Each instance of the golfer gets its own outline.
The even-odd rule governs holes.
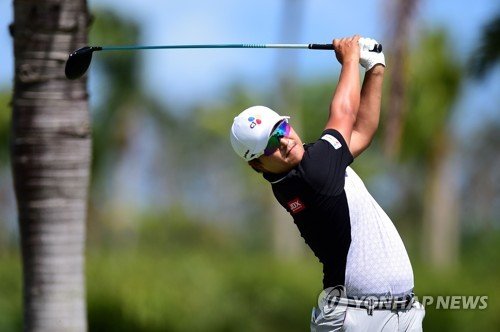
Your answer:
[[[289,117],[280,115],[265,106],[252,106],[235,117],[230,133],[231,144],[235,152],[270,183],[276,199],[289,212],[305,241],[323,265],[323,290],[311,318],[311,331],[421,331],[425,310],[414,298],[413,291],[414,284],[412,267],[404,245],[391,220],[368,192],[362,181],[349,165],[369,146],[378,126],[380,111],[385,59],[383,53],[370,52],[377,41],[357,36],[332,40],[336,57],[342,67],[338,83],[333,95],[325,128],[316,142],[305,145],[289,123]],[[360,81],[359,63],[366,70],[362,85]]]

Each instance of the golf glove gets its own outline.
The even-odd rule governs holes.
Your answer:
[[[359,38],[360,54],[360,63],[362,67],[364,67],[367,71],[377,64],[382,64],[385,68],[385,57],[382,51],[381,53],[374,52],[370,52],[378,42],[376,40],[369,38]]]

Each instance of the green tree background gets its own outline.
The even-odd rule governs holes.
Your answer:
[[[176,105],[166,105],[144,91],[137,79],[141,63],[141,52],[116,55],[102,53],[94,59],[95,74],[105,92],[93,109],[93,176],[89,208],[87,261],[89,331],[303,331],[308,329],[310,310],[320,292],[321,266],[306,249],[284,259],[274,252],[268,189],[263,180],[233,155],[227,139],[227,131],[235,114],[249,105],[276,103],[275,94],[251,91],[235,82],[220,103],[195,105],[183,117],[171,111]],[[500,243],[498,200],[500,196],[498,158],[500,121],[496,118],[479,131],[463,137],[453,128],[454,107],[463,85],[468,81],[484,79],[498,61],[498,16],[494,16],[484,32],[486,42],[480,42],[472,56],[472,76],[460,59],[448,61],[455,50],[445,30],[422,30],[410,48],[404,84],[406,113],[404,117],[401,150],[395,159],[386,158],[380,132],[372,147],[353,164],[374,194],[388,210],[407,246],[413,264],[418,295],[488,295],[488,308],[484,310],[439,310],[429,306],[424,324],[425,331],[498,330],[500,303],[499,275]],[[17,235],[2,214],[0,224],[0,331],[21,330],[21,274]],[[315,140],[326,119],[326,111],[335,83],[335,74],[296,83],[300,95],[297,110],[302,116],[301,133],[305,141]],[[116,44],[135,44],[140,33],[140,25],[104,9],[95,9],[90,38],[92,45],[111,40]],[[447,248],[453,252],[439,261],[428,249],[438,223],[426,224],[426,220],[442,220],[432,206],[441,204],[450,209],[446,215],[452,222],[445,227],[458,234]],[[8,142],[11,89],[5,86],[0,93],[0,142]],[[10,177],[7,143],[0,146],[1,179]],[[6,180],[2,180],[0,203],[4,206],[14,204]],[[452,174],[452,182],[442,182],[443,174]],[[438,253],[441,235],[435,237]],[[390,98],[387,90],[383,100]]]

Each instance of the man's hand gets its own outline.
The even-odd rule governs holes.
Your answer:
[[[333,46],[335,51],[336,57],[339,63],[343,65],[348,62],[353,61],[357,63],[360,61],[360,46],[359,41],[360,37],[359,35],[355,35],[347,38],[337,39],[333,39]]]
[[[369,51],[372,50],[378,42],[376,40],[369,38],[360,38],[359,40],[360,52],[360,56],[359,63],[368,71],[373,68],[377,64],[382,64],[385,68],[385,57],[383,52],[378,53]]]

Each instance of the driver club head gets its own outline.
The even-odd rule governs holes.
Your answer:
[[[65,70],[65,74],[68,79],[72,80],[77,79],[84,75],[90,65],[92,58],[92,54],[94,51],[98,51],[102,49],[101,47],[93,47],[85,46],[75,51],[70,54],[66,63]]]

